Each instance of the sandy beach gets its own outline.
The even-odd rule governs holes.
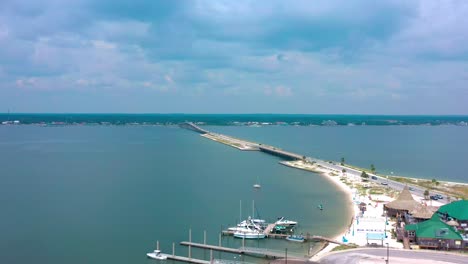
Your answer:
[[[348,206],[352,207],[352,212],[351,216],[353,219],[358,215],[359,211],[358,207],[354,204],[353,200],[356,190],[341,181],[339,176],[331,176],[335,172],[322,166],[321,167],[308,163],[301,161],[282,161],[281,164],[291,167],[305,170],[318,173],[326,178],[338,187],[342,191],[347,194],[347,202]],[[317,261],[320,257],[329,252],[334,248],[338,246],[337,244],[329,243],[313,256],[310,260],[313,261]],[[342,228],[342,231],[332,239],[342,242],[342,237],[346,235],[349,230],[349,226]]]
[[[369,228],[375,228],[376,223],[380,226],[386,225],[385,230],[387,238],[384,239],[384,243],[389,243],[390,247],[395,248],[402,248],[402,244],[391,238],[390,230],[393,223],[388,221],[382,216],[383,208],[383,201],[390,201],[394,199],[385,195],[359,196],[358,191],[354,186],[358,186],[362,185],[361,178],[353,176],[347,177],[347,175],[332,169],[327,168],[323,166],[319,166],[299,160],[300,161],[282,161],[280,163],[286,166],[318,173],[333,183],[341,190],[347,194],[348,199],[347,203],[352,211],[352,221],[349,226],[344,227],[333,239],[341,243],[344,237],[347,239],[349,244],[354,244],[359,246],[363,246],[367,245],[367,240],[364,233],[359,234],[357,227],[362,229]],[[310,258],[311,261],[317,261],[322,257],[332,251],[338,245],[333,243],[328,243],[327,245]],[[368,205],[366,213],[362,216],[356,201],[363,202]],[[339,178],[345,177],[350,185],[346,184]],[[359,218],[373,220],[369,222],[363,221],[359,222]]]

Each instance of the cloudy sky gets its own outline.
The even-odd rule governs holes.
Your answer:
[[[428,0],[412,1],[330,1],[304,0],[300,1],[252,0],[221,1],[209,0],[179,1],[133,0],[1,0],[0,5],[0,112],[62,112],[195,113],[221,113],[400,114],[468,114],[468,8],[468,1],[432,1]]]

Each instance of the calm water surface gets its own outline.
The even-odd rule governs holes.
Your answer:
[[[251,204],[254,199],[260,216],[271,221],[282,215],[300,222],[299,232],[331,236],[340,231],[350,221],[345,195],[319,175],[285,167],[277,163],[277,158],[257,152],[243,152],[203,138],[195,133],[175,127],[78,127],[1,126],[0,131],[0,200],[2,207],[0,222],[0,263],[155,263],[145,258],[145,254],[153,249],[158,239],[164,252],[172,252],[172,242],[188,241],[188,229],[192,228],[193,241],[202,242],[204,229],[209,243],[216,244],[221,229],[238,221],[240,199],[243,203],[242,218],[252,214]],[[280,240],[248,241],[248,246],[270,247],[282,251],[287,247],[289,254],[305,254],[311,244],[299,245]],[[223,246],[240,247],[241,240],[223,237]],[[209,258],[209,252],[193,249],[194,257]],[[215,254],[216,258],[239,259],[239,255]],[[263,188],[255,192],[252,187],[258,177]],[[187,255],[187,248],[176,246],[178,255]],[[327,210],[320,211],[315,208],[321,202]],[[259,259],[245,258],[250,262],[263,262]],[[253,138],[258,130],[251,130]]]
[[[396,175],[402,175],[412,177],[453,181],[468,183],[468,127],[458,126],[317,126],[302,127],[284,126],[245,127],[217,127],[208,128],[218,132],[267,144],[274,145],[281,148],[302,154],[327,160],[339,161],[343,156],[347,162],[361,167],[370,168],[370,164],[374,164],[378,172],[388,174],[392,172]]]

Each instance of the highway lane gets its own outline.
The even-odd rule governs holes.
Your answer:
[[[344,168],[348,176],[360,178],[362,171],[357,170],[346,166],[342,166],[334,162],[330,163],[325,161],[313,158],[307,157],[308,162],[315,162],[323,167],[334,170],[338,173],[341,173]],[[383,186],[386,187],[401,191],[407,184],[391,180],[389,178],[369,173],[368,172],[370,182],[374,182]],[[424,198],[424,193],[426,189],[418,186],[412,185],[408,185],[411,193]],[[443,196],[443,199],[438,199],[439,202],[444,204],[448,203],[446,195],[442,193],[430,191],[430,195],[439,194]],[[457,198],[451,197],[452,201]]]

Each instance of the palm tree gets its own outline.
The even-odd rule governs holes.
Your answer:
[[[376,170],[376,169],[373,163],[372,165],[371,163],[370,168],[371,171],[374,175]]]
[[[424,196],[425,200],[428,200],[429,192],[430,191],[426,189],[424,192]]]
[[[343,156],[341,159],[341,165],[344,166],[345,160]]]

